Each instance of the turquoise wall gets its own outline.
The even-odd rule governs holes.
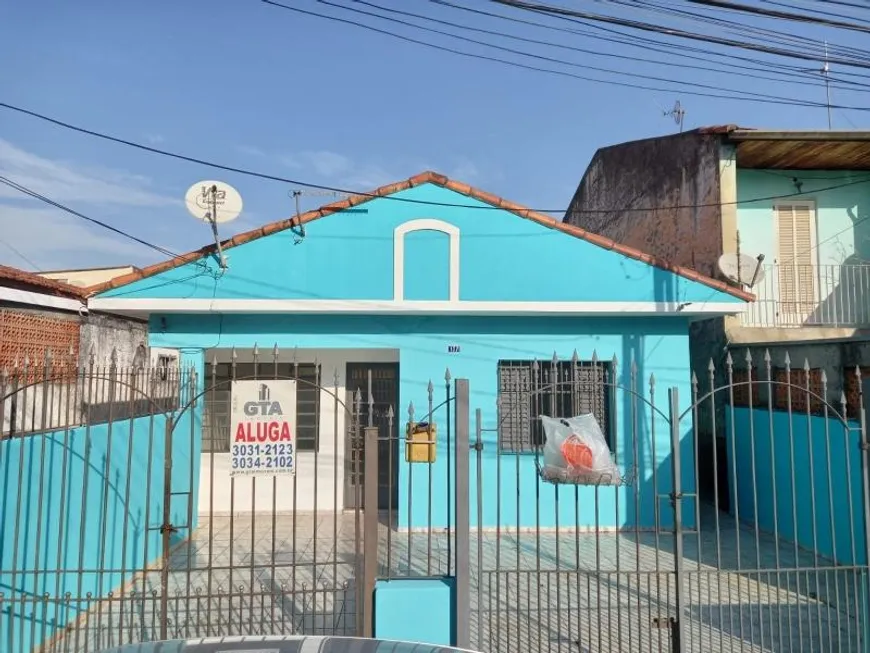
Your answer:
[[[738,169],[737,176],[737,222],[743,252],[754,257],[761,253],[765,254],[765,264],[773,264],[778,256],[773,208],[774,200],[750,202],[753,198],[789,195],[798,192],[793,180],[796,176],[802,183],[802,195],[788,198],[781,201],[813,200],[816,204],[818,237],[817,265],[835,265],[870,260],[870,183],[858,183],[827,191],[823,189],[870,179],[868,171],[798,171]]]
[[[291,231],[276,233],[227,250],[229,269],[219,274],[213,261],[191,263],[101,294],[105,297],[174,298],[393,299],[393,234],[395,227],[412,219],[436,217],[460,228],[460,299],[484,301],[665,301],[741,303],[737,298],[567,234],[482,203],[431,183],[394,194],[392,198],[479,206],[485,209],[425,205],[380,198],[361,205],[368,213],[337,213],[307,224],[305,241],[296,246]],[[448,238],[441,233],[424,232],[407,236],[408,256],[431,263],[431,272],[423,278],[414,275],[406,284],[411,299],[443,296]]]
[[[432,230],[409,232],[405,235],[404,250],[404,298],[408,300],[439,300],[444,301],[449,299],[450,236],[446,233]]]
[[[166,418],[163,414],[0,441],[0,590],[5,596],[0,615],[0,651],[27,651],[52,637],[63,625],[79,617],[89,606],[78,598],[105,596],[129,582],[135,571],[160,559],[163,549],[159,530],[163,517]],[[188,497],[197,491],[201,420],[197,411],[183,415],[172,436],[172,523],[181,527],[172,540],[178,543],[189,536],[190,516]],[[53,603],[68,593],[73,598],[67,603]],[[47,593],[52,602],[40,600]]]
[[[407,418],[407,406],[413,401],[417,419],[422,419],[428,403],[427,388],[430,378],[436,386],[435,404],[443,399],[444,374],[448,366],[453,377],[470,379],[472,413],[480,407],[485,428],[496,427],[497,366],[498,359],[552,359],[553,353],[567,360],[576,348],[581,357],[589,360],[594,350],[602,360],[619,359],[619,384],[630,385],[629,361],[637,361],[638,393],[650,398],[649,376],[655,374],[655,405],[667,415],[667,387],[678,387],[682,409],[688,407],[690,396],[688,322],[680,318],[493,318],[471,317],[232,315],[156,315],[151,318],[151,346],[193,348],[270,346],[275,343],[281,348],[386,348],[400,351],[400,404],[395,411],[403,424]],[[633,406],[628,393],[619,392],[616,406],[617,444],[620,465],[634,466],[631,422],[636,419],[640,480],[634,487],[601,488],[599,501],[601,526],[654,525],[654,495],[670,493],[670,434],[666,420],[638,400]],[[555,487],[540,483],[540,512],[536,511],[537,478],[534,455],[498,455],[495,433],[484,433],[483,470],[483,525],[554,526],[556,519]],[[399,526],[428,527],[429,477],[426,465],[413,465],[409,484],[409,466],[401,464],[399,482]],[[433,465],[432,524],[436,527],[446,526],[448,490],[446,476],[446,413],[444,409],[435,414],[438,432],[437,462]],[[691,425],[685,425],[683,446],[684,492],[693,492]],[[593,488],[580,488],[580,525],[595,525]],[[562,488],[558,517],[562,527],[575,523],[573,489]],[[472,454],[470,500],[472,525],[476,525],[476,461]],[[666,527],[672,522],[668,502],[660,501],[660,523]],[[694,524],[694,507],[686,502],[685,523]],[[495,492],[499,463],[501,467],[500,512]],[[657,473],[658,493],[652,489],[653,469]],[[640,488],[640,507],[636,507],[634,491]],[[413,497],[411,515],[407,514],[409,492]],[[447,353],[450,345],[459,345],[459,353]],[[618,518],[614,509],[618,495],[621,504]],[[329,379],[333,371],[324,370]]]
[[[835,552],[837,564],[865,565],[867,559],[864,535],[864,520],[860,441],[860,424],[850,419],[847,429],[839,419],[762,409],[735,408],[726,410],[726,429],[728,480],[732,506],[736,505],[741,523],[755,524],[756,504],[759,530],[774,534],[775,517],[780,540],[796,542],[805,549],[833,559]],[[756,471],[753,475],[753,453]],[[794,518],[795,509],[797,513],[797,525]]]

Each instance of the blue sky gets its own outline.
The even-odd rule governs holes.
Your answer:
[[[520,69],[436,51],[347,25],[301,15],[252,0],[119,2],[110,0],[31,0],[4,3],[0,14],[0,99],[89,128],[185,154],[296,179],[365,191],[430,168],[535,208],[565,208],[594,150],[608,144],[674,132],[675,124],[661,114],[679,98],[687,111],[685,128],[725,123],[774,128],[826,128],[825,109],[760,104],[616,87]],[[225,173],[101,141],[6,111],[0,111],[0,173],[75,209],[179,253],[210,242],[208,227],[190,218],[181,200],[187,187],[202,179],[222,179],[234,185],[245,198],[242,218],[221,228],[224,236],[293,214],[290,185]],[[165,257],[0,186],[0,263],[39,269],[151,263]],[[787,84],[621,60],[491,38],[490,42],[575,62],[570,72],[659,86],[666,84],[586,72],[579,66],[590,65],[823,102],[824,87],[807,83]],[[464,24],[596,51],[645,57],[643,50],[477,16],[421,0],[371,0],[377,4]],[[358,15],[357,21],[472,52],[521,60],[515,56]],[[846,47],[865,47],[866,35],[780,22],[775,26]],[[562,4],[648,20],[662,17],[596,2]],[[834,111],[834,128],[870,127],[868,112]],[[355,16],[311,0],[286,0],[286,4],[350,19]],[[456,0],[462,4],[558,25],[556,21],[511,12],[481,0]],[[868,93],[836,91],[834,103],[868,106]],[[305,210],[326,200],[314,196],[302,199]],[[725,17],[752,23],[745,17],[721,13]],[[816,67],[812,62],[788,62],[795,66]]]

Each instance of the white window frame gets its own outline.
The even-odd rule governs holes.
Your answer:
[[[460,229],[454,225],[434,218],[421,218],[402,223],[394,229],[394,301],[404,301],[404,238],[409,233],[417,231],[435,231],[444,233],[449,236],[449,287],[448,302],[459,302],[459,290],[460,280],[459,273],[460,253],[459,249]]]

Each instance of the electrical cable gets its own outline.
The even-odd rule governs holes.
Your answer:
[[[0,182],[20,192],[68,213],[74,216],[104,228],[124,237],[155,250],[164,255],[175,257],[178,255],[171,251],[162,247],[158,246],[115,227],[104,222],[90,217],[72,209],[43,195],[5,177],[0,175]]]
[[[789,58],[818,62],[818,56],[799,51],[770,47],[749,42],[692,32],[649,23],[600,14],[578,11],[556,6],[520,0],[489,0],[490,2],[517,9],[549,16],[567,18],[567,17],[580,18],[595,22],[600,22],[618,25],[642,31],[658,33],[685,39],[705,42]],[[828,58],[828,63],[863,69],[870,69],[870,62],[857,61],[836,57]]]
[[[743,38],[751,37],[757,41],[790,47],[796,47],[809,51],[814,50],[820,58],[824,54],[823,41],[810,40],[805,36],[791,32],[785,32],[775,29],[733,20],[715,15],[704,11],[727,11],[707,8],[709,7],[686,9],[676,8],[671,4],[640,0],[604,0],[605,2],[627,8],[632,11],[642,10],[658,16],[667,15],[683,21],[711,26],[720,32],[727,32]],[[854,57],[856,52],[870,56],[870,51],[840,48],[835,44],[829,48],[829,52],[835,51],[846,57]],[[726,12],[732,16],[734,12]]]
[[[834,5],[850,7],[855,8],[866,10],[870,9],[870,6],[859,4],[854,2],[850,2],[845,0],[814,0],[818,2],[825,4],[830,4]],[[761,0],[764,1],[769,1],[767,0]]]
[[[826,11],[809,7],[800,7],[800,9],[822,15],[851,20],[855,20],[866,23],[868,22],[857,17],[839,13]],[[763,3],[787,8],[788,9],[795,9],[794,5],[789,4],[772,0],[761,0]],[[870,7],[863,7],[866,9],[870,9]]]
[[[559,43],[529,38],[492,30],[464,25],[419,14],[381,6],[364,0],[350,0],[353,2],[386,12],[408,16],[456,28],[543,46],[569,50],[595,56],[609,57],[643,63],[678,67],[682,69],[692,68],[706,71],[734,75],[733,71],[676,62],[672,62],[613,53],[604,53]],[[725,89],[717,85],[702,84],[597,67],[590,65],[543,57],[547,60],[574,67],[627,76],[711,89],[778,99],[792,100],[763,94],[748,92],[737,89]],[[456,35],[430,29],[367,12],[360,12],[374,17],[397,22],[417,28],[487,46],[506,50],[510,52],[536,58],[542,58],[532,54],[521,52],[474,40],[465,39]],[[776,82],[816,86],[821,88],[826,85],[822,82],[807,83],[801,80],[787,80],[768,76],[743,73],[741,77],[757,78]],[[857,85],[864,88],[849,89],[833,84],[832,88],[862,92],[870,92],[870,85]],[[321,3],[351,11],[360,11],[345,7],[321,0]]]
[[[593,24],[588,26],[596,31],[591,31],[553,25],[464,6],[445,0],[429,0],[430,3],[451,8],[457,10],[495,18],[513,23],[533,26],[547,30],[588,37],[596,40],[614,43],[640,49],[645,53],[652,51],[684,59],[709,62],[711,56],[743,62],[739,64],[726,61],[716,62],[740,71],[751,70],[781,75],[796,76],[814,80],[818,78],[818,73],[777,62],[760,60],[731,53],[717,51],[683,44],[677,45]],[[863,79],[870,79],[870,74],[853,71],[841,71],[837,74]],[[866,87],[866,83],[857,82],[830,77],[834,81]],[[575,20],[563,17],[563,20],[573,24],[586,25],[583,21]],[[615,35],[605,37],[601,32]],[[687,52],[695,53],[703,56],[696,56]]]
[[[686,20],[707,24],[711,24],[718,29],[724,29],[744,38],[749,35],[753,35],[757,38],[761,38],[765,43],[771,42],[790,47],[799,47],[802,51],[808,49],[807,37],[790,31],[786,32],[774,29],[736,21],[708,14],[676,8],[669,4],[663,4],[646,0],[604,0],[609,3],[627,7],[634,10],[642,8],[655,14],[668,14]],[[829,52],[837,52],[844,56],[854,58],[856,54],[864,55],[859,58],[865,61],[870,61],[870,50],[841,46],[834,43],[829,45]],[[817,40],[811,43],[820,59],[824,53],[823,41]],[[714,11],[723,11],[733,15],[734,12],[724,9],[713,8]]]
[[[38,272],[42,272],[39,266],[38,266],[30,259],[19,250],[6,240],[0,239],[0,244],[2,244],[24,261],[34,269]]]
[[[832,20],[820,17],[816,17],[776,10],[770,10],[734,2],[722,0],[684,0],[685,2],[739,12],[746,13],[795,22],[809,23],[841,29],[866,33],[870,33],[870,27],[848,21]]]
[[[593,66],[534,54],[464,37],[439,30],[423,27],[412,23],[333,3],[326,0],[317,0],[321,4],[369,16],[457,39],[523,56],[583,69],[637,78],[721,91],[772,100],[779,104],[789,102],[804,102],[798,99],[726,88],[716,85],[689,82]],[[397,13],[473,31],[486,33],[546,45],[555,45],[543,42],[448,22],[414,13],[382,7],[363,0],[350,0],[353,2],[391,13]],[[596,54],[588,50],[579,50],[588,53]],[[739,99],[733,95],[729,95],[733,99]],[[818,106],[826,106],[820,102]]]
[[[459,208],[474,210],[504,210],[503,208],[486,204],[469,204],[423,200],[351,190],[293,179],[223,164],[168,151],[81,127],[20,107],[0,101],[0,108],[4,108],[45,121],[60,127],[133,148],[191,163],[261,179],[331,191],[344,195],[351,195],[374,198],[419,205]],[[792,193],[761,197],[724,203],[720,202],[641,208],[586,209],[575,211],[579,213],[607,214],[625,212],[646,212],[700,208],[727,205],[749,204],[759,202],[798,197],[805,193]],[[824,188],[814,189],[814,194],[870,182],[869,178],[842,183]],[[542,214],[549,213],[565,214],[565,208],[555,209],[527,208],[527,210]]]
[[[766,45],[779,45],[789,48],[794,48],[805,53],[811,53],[821,62],[828,60],[833,56],[845,57],[854,61],[870,62],[870,50],[843,47],[838,45],[836,39],[832,44],[829,39],[813,38],[807,34],[798,34],[794,31],[787,33],[754,25],[709,15],[705,13],[674,8],[671,4],[644,0],[604,0],[610,3],[634,12],[639,10],[653,13],[658,16],[663,14],[674,17],[678,21],[687,21],[702,24],[705,30],[713,29],[715,34],[725,33]],[[807,71],[814,79],[818,80],[820,70]],[[837,82],[848,83],[838,75]],[[832,81],[832,76],[828,73],[828,79]]]
[[[389,36],[408,42],[466,57],[504,64],[509,66],[597,83],[643,90],[671,93],[677,89],[671,89],[589,77],[560,70],[539,67],[490,56],[471,53],[446,46],[439,45],[350,20],[293,7],[271,0],[260,0],[265,4],[302,14],[343,23]],[[682,93],[702,97],[769,104],[797,106],[816,108],[826,108],[862,111],[870,111],[870,107],[831,105],[821,102],[804,101],[776,96],[758,97],[736,97],[732,94],[728,95],[687,90],[681,90]],[[526,56],[552,61],[559,61],[547,57],[532,55],[454,35],[446,35]],[[419,29],[429,29],[415,26]],[[682,82],[670,82],[678,84]]]

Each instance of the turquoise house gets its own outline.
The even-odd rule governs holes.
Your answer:
[[[196,514],[217,514],[235,510],[331,510],[346,507],[351,496],[344,432],[347,415],[329,404],[334,388],[343,400],[373,373],[378,410],[395,414],[394,434],[403,436],[412,403],[418,422],[426,419],[430,381],[439,404],[446,376],[469,379],[471,412],[480,411],[483,443],[482,473],[494,481],[497,465],[510,464],[511,473],[502,475],[499,494],[493,481],[482,483],[482,524],[472,509],[472,526],[546,525],[557,519],[574,522],[573,508],[565,503],[563,516],[555,506],[535,515],[535,495],[518,489],[535,485],[534,415],[520,428],[504,429],[503,401],[508,371],[575,357],[581,365],[596,360],[609,369],[613,384],[627,387],[637,378],[638,394],[667,414],[667,388],[678,388],[682,409],[690,402],[689,327],[694,320],[741,314],[752,296],[726,285],[437,174],[430,172],[238,235],[221,244],[228,266],[221,270],[214,245],[116,279],[93,290],[91,309],[149,319],[151,347],[173,349],[206,380],[226,377],[233,362],[239,375],[251,374],[256,359],[269,374],[275,365],[313,379],[310,392],[298,391],[298,452],[296,478],[280,477],[251,491],[249,479],[237,478],[232,499],[229,495],[229,439],[226,418],[227,393],[206,393],[200,412],[198,491],[192,494]],[[445,412],[431,416],[439,428],[432,479],[408,465],[388,464],[403,451],[385,452],[380,464],[393,491],[381,493],[381,505],[394,501],[398,528],[443,527],[449,520]],[[637,469],[637,483],[649,483],[657,468],[661,485],[666,488],[670,437],[667,422],[647,406],[632,420],[628,403],[586,397],[609,414],[599,415],[620,465]],[[655,518],[653,493],[639,516],[615,515],[609,507],[625,487],[602,490],[600,524],[614,526],[630,518],[649,526]],[[542,487],[540,504],[547,506],[553,487]],[[680,431],[690,447],[691,423],[683,422]],[[649,376],[654,374],[658,397],[650,397]],[[689,464],[683,488],[695,487]],[[477,485],[477,470],[471,469],[472,496]],[[535,398],[519,397],[529,407]]]

